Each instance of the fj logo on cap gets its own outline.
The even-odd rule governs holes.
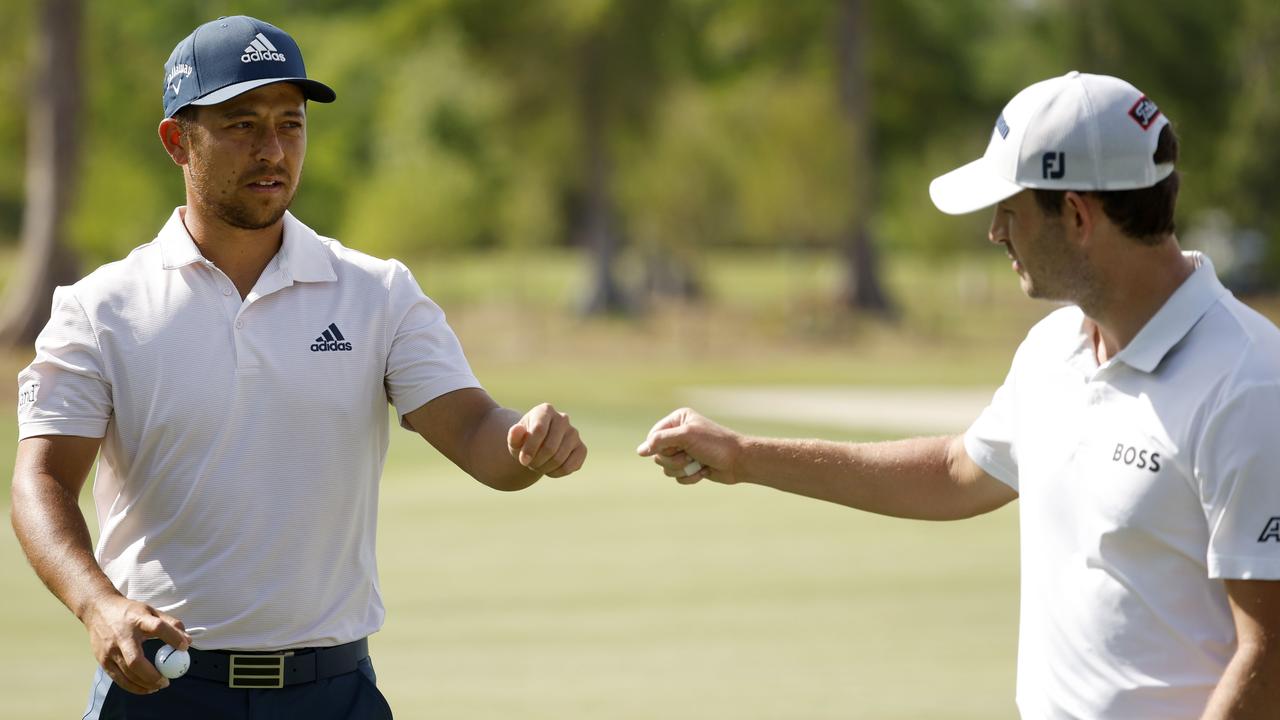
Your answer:
[[[1042,171],[1044,179],[1060,179],[1064,177],[1065,173],[1065,154],[1062,152],[1046,152],[1042,157]]]
[[[1129,111],[1129,115],[1145,130],[1149,129],[1152,124],[1160,116],[1160,111],[1155,103],[1147,98],[1146,96],[1142,96]]]
[[[1007,139],[1010,129],[1002,114],[997,117],[995,128],[998,133],[999,133],[1002,139]]]
[[[285,62],[286,58],[277,49],[262,33],[258,33],[255,38],[245,50],[240,59],[242,63],[267,60]]]

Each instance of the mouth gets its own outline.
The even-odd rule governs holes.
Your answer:
[[[271,194],[284,191],[287,186],[283,180],[273,177],[267,177],[254,180],[245,185],[251,192]]]
[[[1021,272],[1022,267],[1010,244],[1005,243],[1004,246],[1006,251],[1006,255],[1011,262],[1013,270],[1016,272]]]

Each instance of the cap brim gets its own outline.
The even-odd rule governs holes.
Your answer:
[[[322,83],[305,78],[286,78],[256,79],[232,84],[209,93],[193,101],[188,104],[205,106],[219,104],[246,92],[266,85],[283,82],[288,82],[299,86],[302,90],[306,99],[324,103],[333,102],[336,98],[336,93],[330,88]]]
[[[980,158],[934,179],[929,186],[930,197],[937,208],[944,213],[955,215],[970,213],[993,205],[1026,189],[1003,177],[991,169],[985,158]]]

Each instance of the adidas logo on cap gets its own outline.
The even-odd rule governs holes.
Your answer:
[[[310,347],[311,352],[327,352],[348,351],[352,351],[352,344],[346,340],[335,323],[330,323],[320,336],[318,336]]]
[[[240,57],[242,63],[267,60],[285,62],[286,58],[277,49],[260,31]]]

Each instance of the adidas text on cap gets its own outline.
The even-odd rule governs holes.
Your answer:
[[[1135,87],[1119,78],[1075,72],[1033,84],[1020,92],[1005,106],[997,121],[984,156],[932,180],[929,190],[933,202],[943,213],[962,214],[988,207],[1027,188],[1086,191],[1130,190],[1153,186],[1173,173],[1173,163],[1154,164],[1153,157],[1162,128],[1169,122],[1156,105]]]
[[[285,32],[266,22],[246,16],[220,17],[199,26],[174,48],[164,68],[163,104],[166,117],[171,117],[187,105],[215,105],[261,86],[279,82],[290,82],[300,87],[307,99],[319,102],[332,102],[337,97],[332,89],[321,83],[307,78],[301,52],[294,40]]]

